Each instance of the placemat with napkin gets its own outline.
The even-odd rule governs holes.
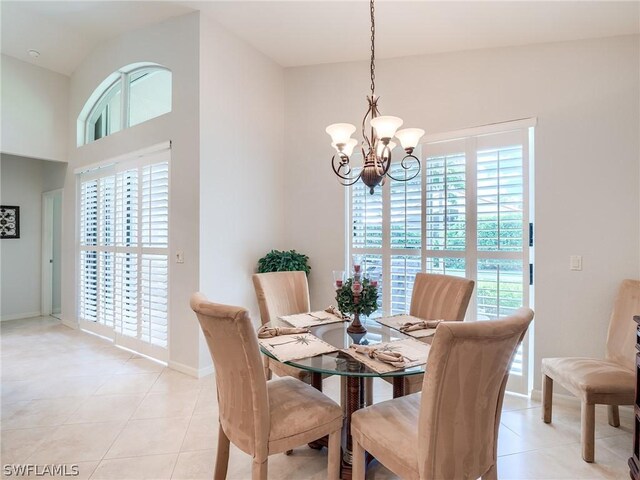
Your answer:
[[[283,316],[279,317],[280,319],[285,321],[294,327],[301,328],[309,327],[328,324],[345,321],[342,317],[328,311],[326,310]],[[339,315],[340,312],[336,310]]]
[[[282,334],[283,327],[277,327],[273,330],[280,330],[280,333],[271,331],[263,331],[263,335],[270,334],[276,335],[264,338],[259,337],[258,341],[261,346],[275,356],[279,361],[284,362],[312,357],[323,354],[339,350],[310,333]],[[291,329],[284,327],[287,330],[300,330],[298,329]]]
[[[362,363],[375,372],[382,374],[400,370],[407,368],[425,364],[430,350],[430,345],[424,343],[414,339],[407,339],[403,340],[382,343],[370,346],[356,345],[352,345],[343,351]]]
[[[431,336],[435,334],[436,328],[443,320],[425,320],[412,316],[404,314],[397,315],[375,319],[379,323],[399,331],[416,338],[422,338]]]

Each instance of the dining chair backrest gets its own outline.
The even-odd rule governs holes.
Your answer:
[[[486,473],[496,463],[498,430],[505,388],[512,359],[533,317],[533,311],[527,308],[521,308],[512,315],[499,320],[468,322],[443,322],[437,328],[428,358],[423,386],[418,428],[419,464],[420,478],[477,479]]]
[[[446,275],[419,273],[415,276],[410,309],[410,315],[427,320],[463,321],[474,287],[474,281],[465,278]]]
[[[262,325],[281,316],[309,312],[310,305],[308,285],[306,273],[302,271],[285,271],[281,272],[262,273],[253,275],[253,282],[259,306]]]
[[[200,293],[194,293],[191,298],[191,307],[196,314],[199,321],[214,363],[218,398],[220,423],[229,440],[242,450],[261,459],[266,459],[270,426],[267,388],[257,338],[248,311],[244,308],[211,303]]]
[[[633,320],[633,316],[640,314],[640,281],[627,279],[622,282],[618,292],[610,319],[606,347],[606,358],[630,370],[635,370],[635,359],[637,330],[637,325]]]

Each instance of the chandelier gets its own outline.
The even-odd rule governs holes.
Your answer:
[[[362,138],[361,146],[363,165],[357,176],[350,166],[350,158],[358,141],[350,136],[357,130],[354,125],[346,123],[336,123],[327,127],[326,131],[331,137],[332,141],[331,145],[336,151],[331,160],[333,171],[339,178],[340,183],[345,186],[351,186],[361,179],[372,195],[377,185],[384,186],[386,176],[397,181],[407,181],[416,177],[420,172],[420,160],[412,154],[421,137],[425,134],[424,130],[417,128],[398,129],[403,123],[402,119],[392,116],[381,116],[377,106],[379,98],[375,94],[375,17],[374,0],[370,0],[371,30],[371,58],[370,62],[371,94],[367,96],[368,108],[362,122]],[[395,178],[389,171],[392,159],[391,154],[396,145],[392,140],[394,136],[399,141],[406,154],[399,164],[405,171],[405,178]],[[408,177],[408,170],[412,168],[414,161],[417,165],[417,169]]]

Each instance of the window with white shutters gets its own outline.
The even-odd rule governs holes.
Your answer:
[[[467,314],[467,320],[483,320],[504,317],[519,308],[530,304],[530,268],[529,223],[533,221],[529,203],[531,156],[534,120],[523,120],[442,135],[427,137],[418,154],[422,163],[422,171],[415,179],[405,182],[388,179],[385,188],[377,188],[372,197],[361,181],[352,187],[350,195],[349,224],[351,235],[349,252],[373,260],[364,270],[370,269],[382,284],[380,304],[386,314],[409,312],[415,273],[424,272],[464,277],[475,280],[476,286]],[[528,342],[524,342],[513,362],[509,390],[525,393],[528,387]],[[410,177],[413,172],[405,172],[397,162],[391,166],[391,174],[397,178]],[[402,152],[397,148],[393,157],[401,157]]]
[[[82,327],[103,335],[112,337],[116,343],[160,359],[165,359],[168,342],[168,288],[169,274],[168,253],[169,231],[169,149],[165,149],[131,160],[84,172],[79,175],[80,211],[79,241],[78,314]]]

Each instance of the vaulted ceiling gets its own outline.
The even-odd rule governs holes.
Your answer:
[[[2,25],[2,53],[69,75],[99,43],[128,31],[196,10],[214,19],[226,28],[283,66],[294,66],[367,59],[369,54],[369,6],[367,0],[347,1],[237,1],[188,2],[153,1],[130,2],[110,1],[5,1],[1,3]],[[592,1],[420,1],[380,0],[376,3],[377,54],[380,58],[562,41],[640,33],[640,2]],[[42,54],[34,60],[26,53],[31,48]]]

